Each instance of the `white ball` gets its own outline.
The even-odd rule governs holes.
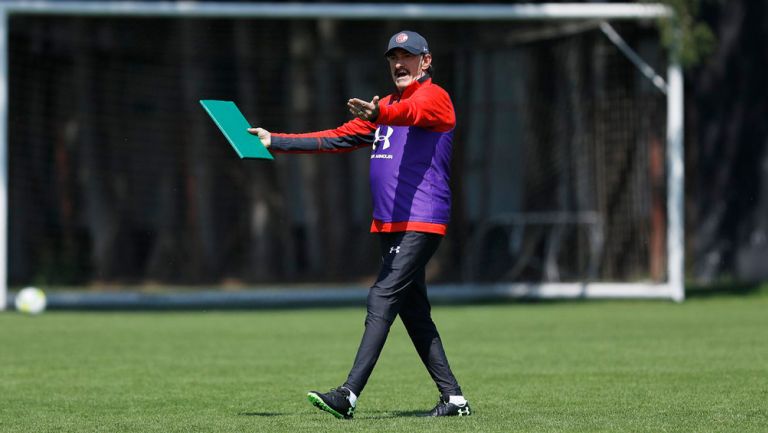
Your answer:
[[[43,312],[46,308],[47,302],[45,293],[40,289],[33,287],[26,287],[17,294],[15,300],[15,306],[17,311],[29,314],[38,314]]]

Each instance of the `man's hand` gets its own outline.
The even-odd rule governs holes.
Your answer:
[[[363,120],[374,122],[377,118],[379,114],[379,108],[378,104],[379,98],[378,96],[374,96],[370,103],[356,98],[349,99],[347,104],[350,112],[355,116]]]
[[[269,148],[271,144],[271,133],[263,128],[250,128],[246,131],[253,135],[257,135],[260,140],[265,147]]]

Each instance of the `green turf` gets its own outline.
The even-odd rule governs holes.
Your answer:
[[[434,313],[454,369],[474,410],[470,418],[427,419],[414,416],[433,407],[438,395],[398,321],[352,420],[339,420],[314,408],[306,399],[307,390],[325,391],[343,382],[362,332],[364,308],[313,310],[193,313],[48,313],[32,318],[10,312],[0,315],[0,432],[385,432],[766,432],[768,424],[768,296],[696,298],[680,305],[666,302],[572,302],[435,308]]]

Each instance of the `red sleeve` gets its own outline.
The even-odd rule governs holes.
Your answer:
[[[439,132],[445,132],[454,128],[456,121],[453,105],[446,91],[436,85],[428,84],[417,89],[412,96],[397,103],[391,104],[381,100],[379,107],[380,113],[375,123],[394,126],[416,126]]]

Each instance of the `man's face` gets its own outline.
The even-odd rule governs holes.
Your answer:
[[[415,55],[403,49],[397,48],[391,51],[387,56],[393,81],[397,88],[401,92],[413,82],[421,78],[431,63],[431,54]]]

